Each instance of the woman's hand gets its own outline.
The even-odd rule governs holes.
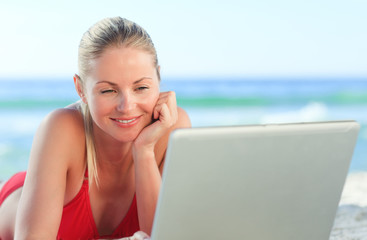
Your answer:
[[[138,212],[139,223],[141,230],[149,234],[151,233],[155,210],[161,183],[161,177],[157,162],[161,160],[161,159],[156,160],[155,149],[157,142],[176,124],[178,117],[178,113],[175,94],[174,92],[161,92],[153,110],[153,122],[142,130],[139,135],[135,140],[133,144],[132,151],[134,161],[135,173],[135,183]]]
[[[168,92],[161,92],[153,111],[153,123],[144,128],[134,142],[134,147],[140,151],[145,149],[154,150],[154,147],[158,140],[177,122],[178,116],[175,92],[172,91]]]
[[[149,234],[148,236],[145,232],[139,231],[137,232],[132,236],[130,237],[126,237],[118,239],[116,240],[150,240]]]
[[[141,231],[139,231],[137,232],[133,235],[134,236],[121,238],[115,239],[116,240],[150,240],[149,234],[148,236],[145,232]],[[108,239],[104,239],[102,240],[106,240]]]

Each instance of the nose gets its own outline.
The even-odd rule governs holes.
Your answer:
[[[117,111],[118,111],[125,114],[126,113],[130,112],[133,109],[134,105],[134,101],[133,96],[131,96],[127,93],[123,93],[125,94],[120,94],[119,99],[118,97]]]

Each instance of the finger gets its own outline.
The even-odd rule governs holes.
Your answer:
[[[157,101],[157,105],[158,104],[165,102],[169,102],[176,103],[176,97],[175,92],[171,91],[169,92],[164,92],[160,93],[160,95]]]
[[[144,232],[140,231],[136,232],[133,236],[133,240],[146,240],[150,239],[149,235]]]
[[[174,92],[164,92],[166,93],[162,93],[156,104],[156,105],[160,105],[164,103],[167,104],[168,107],[170,111],[171,118],[174,123],[177,121],[178,117],[177,104],[176,97]],[[155,117],[156,120],[158,117],[156,112]]]
[[[176,93],[173,91],[168,91],[164,92],[160,92],[160,95],[162,96],[174,94]]]
[[[159,121],[163,123],[165,125],[170,125],[171,119],[172,119],[169,108],[168,107],[166,103],[162,103],[164,104],[157,105],[154,110],[154,114],[156,118],[154,119],[159,119]]]
[[[153,110],[153,119],[158,119],[159,117],[160,105],[162,105],[162,104],[167,102],[168,100],[168,96],[167,92],[161,92],[159,97],[157,101]]]
[[[153,113],[153,118],[157,120],[158,119],[159,119],[160,112],[161,106],[160,108],[161,105],[160,103],[160,105],[156,105],[154,108]]]

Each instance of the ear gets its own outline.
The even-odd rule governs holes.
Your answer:
[[[76,73],[73,78],[74,78],[74,82],[75,88],[82,101],[86,104],[87,104],[87,100],[85,95],[83,89],[82,83],[79,76]]]

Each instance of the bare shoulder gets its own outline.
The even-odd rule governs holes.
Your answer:
[[[57,133],[64,133],[58,136],[60,137],[68,137],[72,136],[75,137],[80,136],[80,133],[84,132],[83,118],[80,112],[76,109],[66,108],[57,109],[47,115],[43,121],[40,126],[41,132],[43,129],[51,131]]]
[[[55,110],[48,114],[44,120],[44,122],[51,124],[55,123],[55,122],[59,124],[65,124],[65,126],[69,125],[71,127],[79,127],[83,125],[83,120],[82,115],[78,109],[74,108],[61,108]]]
[[[178,119],[176,123],[171,131],[177,128],[190,128],[191,126],[191,121],[189,117],[189,116],[185,110],[180,107],[177,108],[178,112]]]
[[[46,116],[42,122],[35,136],[34,141],[34,147],[36,152],[44,152],[53,151],[54,155],[55,153],[61,154],[66,158],[68,153],[70,157],[73,154],[77,154],[78,150],[77,146],[83,146],[81,149],[84,149],[84,144],[83,143],[85,140],[83,119],[81,113],[77,109],[63,108],[55,110]],[[38,145],[41,149],[36,149]],[[47,150],[44,148],[47,147]]]

